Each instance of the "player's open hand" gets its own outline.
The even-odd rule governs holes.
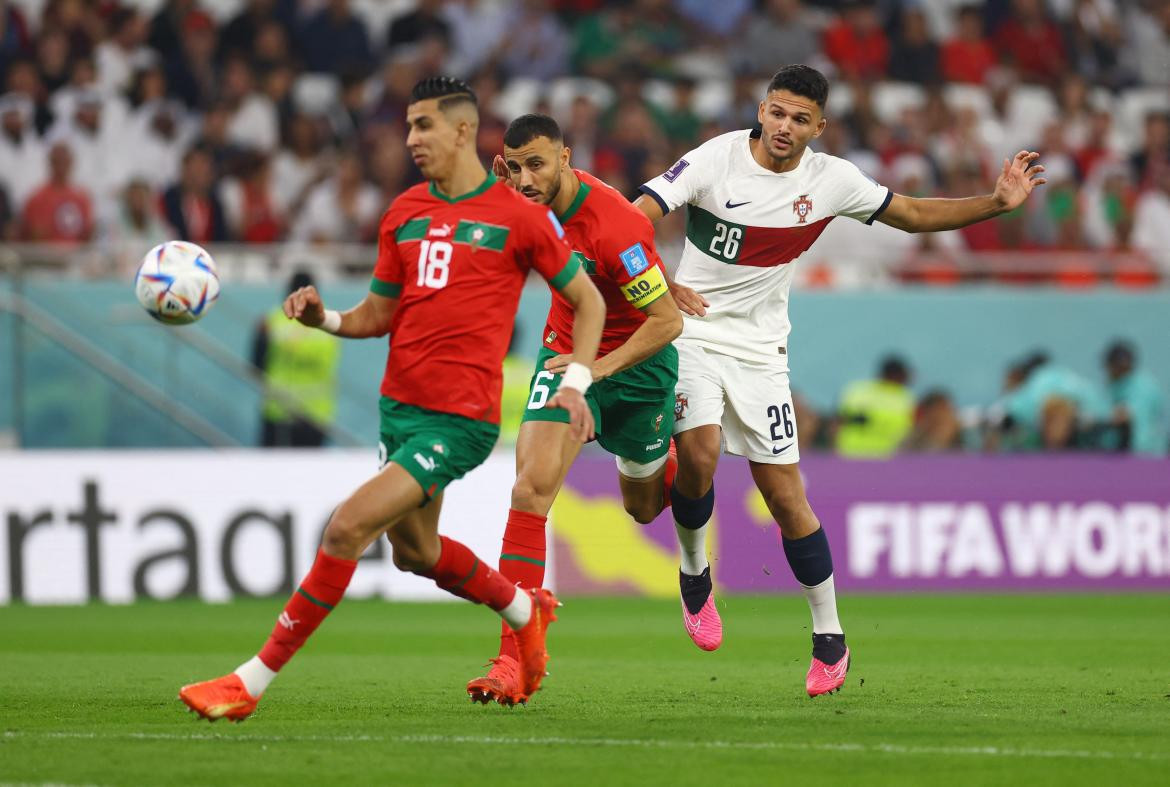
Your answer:
[[[706,316],[706,307],[710,305],[708,301],[695,290],[671,280],[669,287],[671,294],[680,310],[687,314],[694,316]]]
[[[291,293],[286,299],[283,305],[284,314],[289,318],[297,320],[308,327],[317,327],[321,325],[324,319],[324,306],[320,295],[314,286],[305,286]]]
[[[494,158],[492,164],[492,171],[495,176],[505,181],[507,185],[513,185],[511,179],[511,172],[507,166],[506,161],[502,155],[497,154]]]
[[[560,387],[548,403],[547,407],[557,407],[567,410],[570,416],[570,433],[573,438],[581,442],[585,442],[594,438],[595,434],[595,425],[592,413],[582,393],[576,389]]]
[[[1045,170],[1043,166],[1034,164],[1040,153],[1022,150],[1013,159],[1005,159],[1002,170],[995,185],[994,197],[1005,212],[1015,209],[1026,200],[1034,188],[1047,182],[1045,178],[1041,177]]]

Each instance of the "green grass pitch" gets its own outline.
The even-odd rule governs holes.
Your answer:
[[[1137,595],[984,595],[844,596],[841,608],[856,658],[843,693],[810,701],[802,692],[809,648],[806,606],[800,596],[730,597],[719,601],[726,625],[725,646],[713,655],[698,651],[684,636],[676,603],[630,599],[569,599],[551,633],[551,677],[530,706],[511,709],[470,704],[462,686],[494,652],[495,617],[469,604],[343,603],[268,691],[257,714],[242,725],[198,723],[175,697],[180,684],[226,672],[257,650],[280,608],[277,600],[216,606],[188,602],[117,607],[0,608],[0,784],[49,783],[114,785],[525,784],[800,784],[1165,785],[1170,778],[1170,594]]]

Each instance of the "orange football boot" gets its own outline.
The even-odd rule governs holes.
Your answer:
[[[521,674],[520,665],[516,658],[509,655],[502,655],[489,661],[493,665],[486,676],[473,679],[467,683],[467,691],[472,701],[487,704],[494,701],[504,705],[513,705],[511,698],[519,693],[521,686]]]
[[[222,718],[235,722],[242,721],[255,711],[259,698],[249,694],[239,676],[234,673],[216,679],[183,686],[179,692],[179,698],[189,707],[191,711],[212,722]]]
[[[549,656],[546,646],[546,636],[548,625],[557,620],[554,609],[561,605],[551,591],[541,588],[527,590],[533,603],[531,620],[522,628],[513,632],[517,647],[520,677],[516,690],[504,704],[524,703],[540,688],[546,669]]]

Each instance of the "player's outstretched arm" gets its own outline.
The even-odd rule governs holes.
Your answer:
[[[287,297],[283,306],[286,316],[310,327],[316,327],[346,338],[366,338],[384,335],[389,332],[391,322],[399,302],[399,298],[390,298],[368,291],[363,300],[347,311],[341,313],[326,309],[320,295],[313,285],[296,290]]]
[[[1005,160],[992,195],[953,199],[924,199],[895,194],[889,205],[877,220],[890,226],[909,232],[925,232],[957,229],[1013,210],[1026,200],[1034,188],[1047,182],[1042,176],[1045,167],[1033,163],[1039,156],[1037,152],[1021,151],[1013,158]]]
[[[574,309],[573,342],[573,352],[570,363],[584,369],[583,374],[591,377],[590,371],[595,361],[606,313],[604,300],[582,268],[577,271],[571,280],[560,289],[560,293]],[[574,370],[566,365],[566,373],[556,393],[549,402],[548,406],[569,410],[571,432],[574,438],[583,441],[593,438],[595,434],[593,416],[584,398],[584,391],[592,380],[578,381],[574,380]]]

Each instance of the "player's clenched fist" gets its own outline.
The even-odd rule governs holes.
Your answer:
[[[291,319],[295,319],[308,327],[317,327],[321,325],[324,319],[324,308],[322,299],[314,286],[305,286],[291,293],[286,299],[283,305],[284,314]]]
[[[567,410],[570,416],[570,433],[573,438],[581,442],[585,442],[595,437],[595,426],[592,413],[582,393],[574,388],[560,387],[548,403],[547,407],[555,407]]]

